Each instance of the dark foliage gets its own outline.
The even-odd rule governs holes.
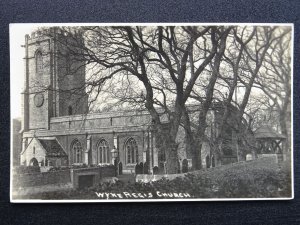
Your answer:
[[[106,193],[141,193],[152,194],[153,198],[162,198],[156,193],[188,193],[193,198],[262,198],[291,197],[291,179],[290,162],[285,162],[278,164],[269,159],[260,159],[252,162],[243,162],[232,165],[223,166],[189,173],[183,177],[178,177],[172,180],[168,180],[164,178],[154,182],[146,183],[139,182],[133,183],[125,183],[121,181],[107,182],[102,183],[95,187],[82,190],[72,190],[38,194],[29,198],[38,199],[98,199],[95,192]],[[168,199],[168,196],[163,197]]]

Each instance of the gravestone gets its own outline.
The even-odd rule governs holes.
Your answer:
[[[159,170],[160,169],[156,166],[154,166],[153,169],[153,174],[156,175],[158,174]]]
[[[138,163],[137,163],[135,167],[135,174],[142,174],[143,170],[142,165]]]
[[[186,159],[185,158],[182,162],[182,173],[187,173],[188,171],[188,160]]]
[[[246,161],[254,160],[253,159],[252,154],[247,154],[246,157]]]

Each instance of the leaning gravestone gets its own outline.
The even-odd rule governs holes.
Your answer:
[[[188,160],[186,159],[185,158],[182,162],[182,173],[187,173],[188,171]]]

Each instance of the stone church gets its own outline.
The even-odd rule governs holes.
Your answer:
[[[70,40],[64,33],[58,34],[56,41],[38,30],[29,35],[25,36],[25,77],[23,97],[22,144],[20,155],[20,165],[50,166],[65,166],[75,164],[97,165],[102,164],[112,164],[117,156],[124,173],[134,173],[136,163],[148,163],[150,173],[156,165],[161,165],[159,154],[151,128],[151,118],[147,111],[124,111],[88,114],[88,98],[84,89],[80,88],[85,82],[86,74],[84,65],[79,61],[70,63],[67,52],[62,42]],[[208,147],[204,145],[202,153],[203,165],[207,167],[216,165],[215,158]],[[190,167],[191,160],[185,150],[184,138],[179,137],[179,161],[187,159]],[[236,160],[237,156],[234,151],[227,155],[230,160]],[[75,72],[69,73],[71,65],[78,68]],[[66,53],[64,58],[55,53],[59,51]],[[212,109],[211,111],[212,118],[216,118]],[[76,93],[69,90],[77,90]],[[62,41],[57,41],[61,37]]]

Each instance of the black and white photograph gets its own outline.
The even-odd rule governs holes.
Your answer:
[[[294,36],[293,24],[219,23],[144,23],[79,24],[16,23],[10,25],[11,158],[10,202],[129,202],[180,201],[280,200],[294,199],[293,160],[293,42]]]

